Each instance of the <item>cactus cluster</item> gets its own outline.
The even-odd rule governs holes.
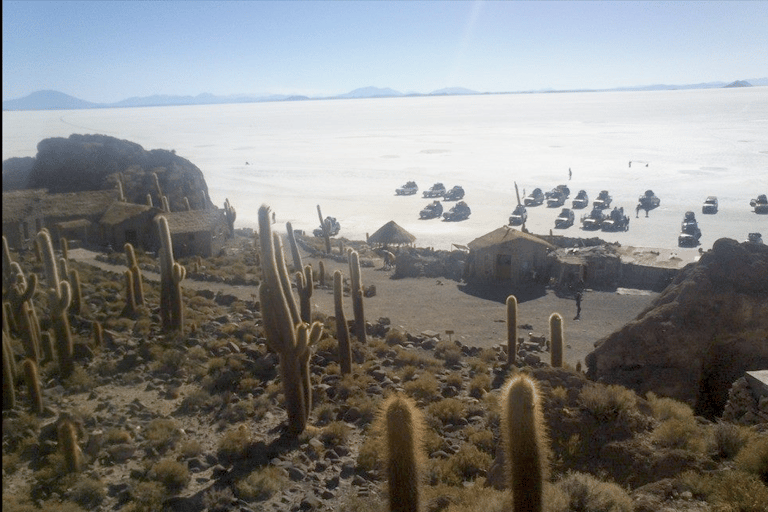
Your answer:
[[[138,265],[138,261],[135,252],[134,247],[129,243],[124,244],[124,249],[126,256],[126,265],[132,274],[133,292],[134,299],[137,307],[145,306],[145,302],[143,288],[143,279],[141,271]]]
[[[71,303],[72,294],[70,284],[66,281],[59,280],[58,268],[54,253],[50,235],[45,229],[37,234],[37,241],[39,245],[45,268],[49,310],[51,318],[51,324],[55,339],[58,356],[60,372],[63,378],[69,377],[74,369],[73,350],[73,343],[71,331],[68,319],[68,309]]]
[[[309,373],[310,348],[320,337],[322,330],[320,324],[316,322],[310,325],[302,320],[291,289],[288,273],[279,236],[271,231],[270,210],[266,205],[259,208],[259,241],[263,278],[259,288],[259,295],[267,342],[270,347],[279,354],[281,378],[284,392],[288,417],[288,434],[299,435],[306,427],[311,407],[311,383]]]

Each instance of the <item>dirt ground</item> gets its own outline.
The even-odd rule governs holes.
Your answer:
[[[509,293],[518,296],[518,326],[528,324],[531,328],[518,329],[518,336],[527,338],[530,331],[535,336],[548,335],[548,319],[552,312],[559,312],[564,318],[566,348],[563,360],[574,366],[591,351],[595,342],[617,330],[633,319],[652,302],[659,293],[637,290],[620,290],[613,292],[586,290],[583,296],[581,318],[575,322],[576,305],[574,299],[558,297],[552,290],[541,290],[536,293],[507,290],[478,291],[469,289],[463,284],[448,279],[420,278],[391,279],[392,271],[382,270],[382,259],[374,259],[374,267],[362,268],[363,286],[375,285],[377,295],[364,299],[365,317],[371,322],[383,317],[389,318],[393,327],[415,335],[429,330],[438,333],[442,339],[457,339],[469,346],[490,347],[496,344],[506,344],[506,310],[504,301]],[[181,286],[199,289],[208,289],[234,295],[243,300],[253,300],[257,293],[254,287],[227,285],[186,279]],[[331,280],[325,289],[316,288],[312,298],[314,309],[331,316],[334,310]],[[125,267],[106,264],[95,260],[95,253],[81,249],[70,250],[70,257],[105,269],[122,273]],[[349,276],[348,264],[324,259],[325,271],[330,274],[340,269],[344,276]],[[347,319],[353,318],[351,299],[345,298],[344,306]],[[318,269],[318,259],[303,253],[304,262]],[[160,277],[144,271],[145,279],[156,279]],[[450,336],[445,331],[454,331]]]
[[[415,334],[430,330],[439,333],[442,339],[448,339],[447,330],[454,331],[449,337],[471,346],[490,347],[496,344],[506,344],[507,336],[505,299],[513,290],[476,291],[468,289],[466,285],[442,278],[408,278],[395,280],[390,278],[394,271],[383,271],[381,260],[375,260],[375,268],[362,268],[363,286],[376,285],[376,295],[364,300],[366,318],[371,322],[383,316],[389,318],[393,327]],[[531,329],[518,329],[518,337],[549,335],[548,318],[555,311],[564,317],[566,347],[564,360],[574,366],[592,350],[594,342],[614,332],[633,319],[652,302],[658,293],[639,290],[619,289],[616,293],[588,290],[583,295],[580,321],[573,320],[576,313],[575,299],[558,297],[552,290],[543,289],[537,293],[518,293],[518,326],[528,324]],[[315,290],[312,298],[315,309],[333,315],[333,288]],[[338,269],[348,276],[348,265],[325,260],[326,273]],[[352,319],[351,300],[345,298],[345,314]],[[303,261],[317,268],[317,259],[305,257]]]

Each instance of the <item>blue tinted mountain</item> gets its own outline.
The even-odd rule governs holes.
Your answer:
[[[82,109],[98,107],[99,105],[95,103],[88,102],[60,92],[51,90],[41,90],[33,93],[23,98],[12,100],[3,101],[3,110],[47,110],[70,109]]]
[[[53,193],[109,189],[115,189],[118,180],[122,180],[125,196],[129,202],[146,204],[148,194],[152,196],[153,204],[158,206],[162,203],[155,184],[153,174],[157,174],[163,196],[167,195],[172,211],[185,210],[185,196],[193,209],[205,209],[213,207],[202,171],[188,160],[176,155],[174,151],[158,149],[148,151],[135,143],[103,135],[86,135],[74,134],[66,138],[48,138],[38,144],[38,153],[34,159],[17,159],[3,163],[3,191],[12,190],[8,185],[13,184],[20,188],[44,188]],[[6,173],[12,178],[6,182]]]
[[[752,87],[752,84],[747,81],[738,80],[724,86],[725,88],[746,87]]]

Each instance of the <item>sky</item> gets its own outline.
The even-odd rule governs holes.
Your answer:
[[[155,94],[179,95],[292,94],[328,97],[362,87],[389,87],[402,92],[427,93],[447,87],[462,87],[481,92],[594,89],[660,84],[685,84],[767,77],[768,71],[768,1],[724,2],[540,1],[315,1],[253,1],[247,2],[175,1],[2,1],[3,100],[20,98],[39,90],[55,90],[89,101],[106,103]]]

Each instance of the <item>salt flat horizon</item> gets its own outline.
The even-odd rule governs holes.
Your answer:
[[[37,143],[48,137],[66,137],[73,133],[99,133],[138,143],[146,149],[171,149],[203,170],[211,199],[220,207],[228,198],[237,210],[236,227],[256,227],[258,206],[269,204],[281,226],[289,220],[295,228],[310,232],[319,225],[316,207],[341,221],[341,237],[361,240],[392,219],[414,235],[419,246],[449,249],[453,243],[462,245],[505,224],[516,203],[514,183],[527,193],[538,187],[546,191],[561,183],[570,186],[572,199],[580,188],[587,191],[591,201],[605,188],[631,217],[629,232],[614,233],[582,231],[578,221],[566,230],[553,229],[560,208],[530,207],[527,228],[534,233],[556,233],[576,237],[596,237],[634,247],[673,248],[684,259],[694,259],[699,249],[677,249],[677,237],[685,211],[695,211],[702,231],[701,248],[706,250],[722,236],[744,241],[750,231],[768,235],[768,216],[754,214],[748,200],[768,191],[768,87],[734,89],[394,98],[90,110],[3,112],[3,158],[35,156]],[[466,221],[455,223],[419,219],[419,212],[429,201],[420,194],[438,180],[447,186],[462,185],[473,214]],[[635,219],[636,198],[651,188],[661,200],[661,207]],[[709,194],[719,197],[720,209],[718,215],[701,215],[701,204]],[[420,188],[417,196],[395,196],[394,190],[412,179]]]

